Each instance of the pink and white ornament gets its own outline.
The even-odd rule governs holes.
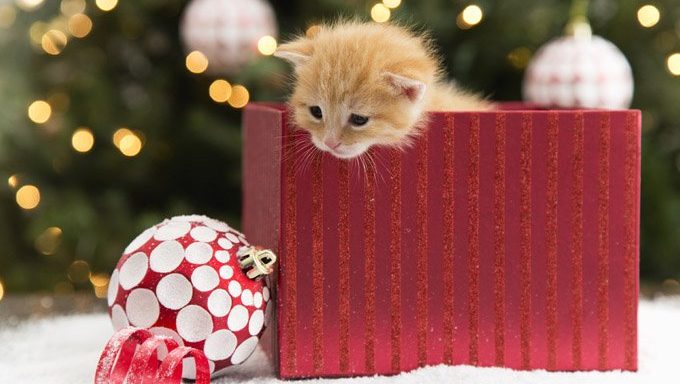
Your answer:
[[[589,108],[624,109],[629,107],[632,99],[634,85],[631,67],[622,52],[612,43],[598,36],[587,37],[581,36],[565,36],[554,40],[540,48],[530,63],[525,74],[523,87],[524,99],[542,106],[554,106],[566,108]]]
[[[197,50],[203,53],[208,59],[208,73],[231,75],[236,74],[246,65],[257,56],[257,49],[258,41],[264,36],[277,36],[277,25],[273,10],[265,0],[192,0],[184,12],[180,28],[180,32],[187,52]]]
[[[267,279],[252,280],[241,268],[239,258],[252,249],[243,235],[225,223],[202,216],[179,216],[165,221],[145,231],[132,241],[126,249],[111,276],[108,292],[109,313],[115,330],[130,326],[149,329],[152,333],[171,337],[181,346],[193,347],[205,353],[213,377],[223,373],[225,368],[246,361],[257,345],[272,307]],[[193,360],[185,359],[182,377],[195,379],[195,370]]]

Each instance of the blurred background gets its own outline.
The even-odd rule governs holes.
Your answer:
[[[399,20],[427,28],[434,36],[450,73],[462,84],[501,100],[521,100],[523,72],[539,47],[561,34],[570,16],[569,0],[271,0],[134,0],[0,0],[0,277],[0,297],[39,291],[43,308],[53,305],[50,297],[79,292],[88,297],[105,297],[109,275],[125,246],[137,233],[169,216],[182,213],[203,213],[238,226],[240,209],[240,109],[250,100],[285,100],[289,67],[271,56],[278,41],[299,33],[313,34],[319,22],[345,15],[381,22]],[[680,272],[680,3],[676,0],[592,0],[587,8],[593,31],[617,45],[632,65],[635,82],[633,107],[643,110],[643,176],[641,272],[645,286],[677,290]],[[217,15],[223,15],[219,29],[205,29]]]

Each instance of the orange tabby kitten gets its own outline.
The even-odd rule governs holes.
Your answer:
[[[429,40],[397,25],[351,22],[340,22],[323,27],[314,37],[301,37],[280,46],[275,55],[294,64],[297,83],[290,100],[296,125],[310,132],[315,147],[341,158],[352,158],[361,155],[373,145],[404,146],[410,142],[410,138],[418,134],[423,125],[427,111],[488,110],[493,105],[478,96],[461,90],[445,80],[439,59],[435,55]]]

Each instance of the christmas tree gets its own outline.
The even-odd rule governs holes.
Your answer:
[[[379,0],[287,0],[271,2],[279,27],[279,36],[262,36],[257,56],[228,76],[208,73],[199,56],[188,57],[180,38],[181,17],[188,2],[177,0],[59,0],[0,0],[0,171],[7,182],[0,189],[0,289],[15,292],[42,290],[61,292],[89,288],[103,298],[109,274],[127,243],[145,228],[175,214],[199,212],[237,225],[240,211],[240,108],[249,100],[285,100],[289,67],[270,56],[278,40],[308,31],[323,21],[343,16],[383,22],[396,20],[431,31],[450,73],[463,85],[490,95],[497,100],[520,100],[523,72],[536,49],[561,33],[569,17],[570,2],[563,0],[448,1]],[[680,96],[680,5],[674,0],[659,0],[651,4],[636,1],[592,0],[588,12],[594,33],[614,42],[630,61],[636,81],[633,107],[643,110],[642,278],[656,282],[680,277],[680,110],[676,106]]]

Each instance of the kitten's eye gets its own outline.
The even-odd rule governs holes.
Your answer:
[[[323,118],[323,114],[321,108],[318,106],[313,106],[309,108],[310,113],[314,118],[319,119],[319,120]]]
[[[368,123],[369,119],[368,117],[354,114],[352,114],[349,119],[350,123],[351,124],[358,127],[363,126]]]

